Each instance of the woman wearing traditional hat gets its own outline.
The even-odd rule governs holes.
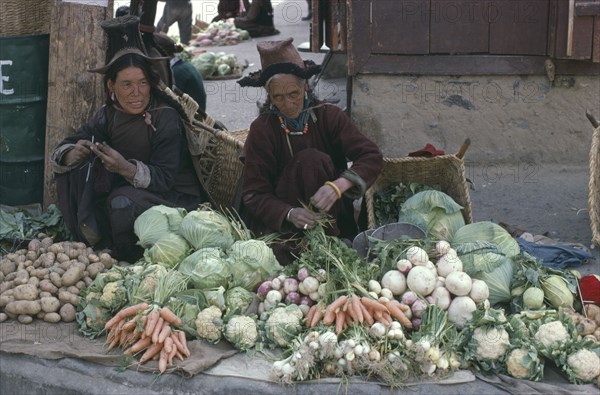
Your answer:
[[[134,219],[151,206],[162,204],[192,210],[209,198],[197,177],[189,153],[180,113],[176,109],[177,104],[158,88],[159,76],[150,65],[167,58],[150,58],[144,52],[138,27],[139,17],[125,16],[104,22],[102,26],[109,38],[107,57],[109,61],[103,66],[89,71],[102,73],[107,96],[106,103],[81,127],[72,135],[64,139],[53,152],[52,160],[57,182],[58,204],[67,225],[76,239],[98,248],[110,248],[117,259],[133,262],[141,257],[143,250],[136,244],[137,238],[133,232]]]
[[[303,61],[290,39],[282,41],[265,41],[257,43],[262,69],[238,81],[241,86],[265,87],[268,95],[266,103],[257,119],[252,122],[242,153],[244,164],[241,192],[241,213],[248,227],[258,234],[273,232],[301,232],[315,227],[323,213],[327,213],[335,219],[335,224],[327,231],[332,235],[353,239],[359,230],[354,219],[353,201],[361,197],[378,176],[382,168],[382,155],[378,147],[361,133],[346,114],[336,106],[317,100],[310,91],[307,80],[319,72],[321,68],[310,61]],[[302,203],[311,205],[313,210],[304,208]]]

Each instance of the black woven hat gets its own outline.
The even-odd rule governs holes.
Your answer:
[[[116,60],[125,55],[134,53],[143,57],[152,63],[168,60],[168,57],[148,57],[139,29],[140,20],[138,16],[130,15],[123,16],[107,20],[102,22],[101,26],[107,36],[106,65],[89,70],[89,71],[104,74]]]
[[[264,41],[257,43],[257,47],[260,57],[262,70],[251,73],[247,76],[237,81],[241,86],[263,87],[272,76],[278,74],[292,74],[303,79],[307,79],[317,74],[321,71],[321,66],[316,64],[310,60],[302,60],[299,53],[293,44],[293,38],[289,38],[281,41]]]

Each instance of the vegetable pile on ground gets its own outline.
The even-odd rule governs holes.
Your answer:
[[[193,56],[190,62],[202,75],[204,79],[210,79],[216,77],[224,77],[233,75],[242,68],[234,54],[228,54],[224,52],[213,52],[209,51]]]
[[[244,40],[250,39],[249,33],[245,30],[236,28],[234,24],[223,21],[211,22],[205,30],[199,32],[194,38],[190,44],[190,46],[200,46],[198,47],[214,46],[235,45]]]
[[[99,253],[82,243],[65,241],[56,243],[44,234],[38,234],[38,237],[30,241],[26,249],[21,249],[3,256],[0,261],[0,322],[10,319],[15,319],[24,324],[30,323],[36,318],[52,323],[74,321],[77,307],[81,299],[80,295],[97,277],[118,262],[107,253]]]

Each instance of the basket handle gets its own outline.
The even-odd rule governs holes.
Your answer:
[[[465,154],[469,147],[471,143],[471,142],[470,138],[467,138],[462,145],[456,155],[457,158],[462,159],[463,159]]]

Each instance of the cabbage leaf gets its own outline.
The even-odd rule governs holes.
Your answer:
[[[187,212],[184,208],[173,208],[162,205],[158,205],[150,208],[137,217],[134,223],[134,232],[139,239],[138,244],[145,249],[149,248],[163,236],[170,232],[177,233],[181,223]]]

